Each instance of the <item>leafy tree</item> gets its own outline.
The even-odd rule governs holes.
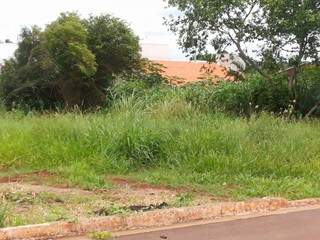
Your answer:
[[[96,57],[97,67],[97,71],[95,75],[95,79],[99,84],[101,86],[106,87],[111,84],[110,79],[112,79],[112,74],[116,74],[125,71],[133,70],[139,66],[140,58],[140,50],[139,39],[127,25],[126,23],[118,18],[113,17],[110,15],[103,15],[99,16],[92,16],[84,21],[84,23],[88,31],[88,43],[89,49],[93,52]]]
[[[76,14],[70,13],[72,14],[62,14],[60,18],[47,27],[44,33],[44,42],[45,46],[58,69],[59,73],[59,78],[57,82],[60,92],[64,99],[66,106],[71,107],[84,105],[86,100],[83,93],[86,89],[86,86],[91,85],[92,77],[96,72],[96,63],[94,54],[88,49],[87,44],[88,33],[80,18]]]
[[[211,63],[216,61],[217,56],[218,55],[214,54],[208,52],[206,52],[202,54],[198,54],[194,57],[191,57],[190,61],[191,60],[205,61]]]
[[[320,48],[320,2],[316,0],[298,0],[294,1],[290,0],[262,0],[264,10],[267,14],[266,21],[268,25],[265,32],[265,36],[275,48],[275,54],[288,54],[287,58],[288,58],[291,64],[296,67],[300,65],[303,59],[318,60],[320,56],[319,54]]]
[[[227,49],[236,49],[243,60],[261,74],[265,77],[269,78],[268,74],[261,68],[261,57],[263,56],[273,63],[286,62],[297,66],[301,63],[302,59],[318,61],[319,57],[320,11],[319,0],[228,0],[223,1],[219,0],[167,0],[169,6],[175,7],[181,12],[178,16],[170,18],[167,23],[172,31],[178,33],[180,44],[186,52],[192,55],[204,52],[211,46],[217,51],[223,51]],[[250,49],[253,45],[255,49]]]
[[[300,104],[297,102],[303,99],[298,99],[298,73],[302,70],[301,65],[303,61],[314,62],[319,62],[320,50],[320,5],[318,0],[298,0],[294,1],[284,0],[262,0],[264,10],[266,13],[266,19],[267,27],[264,32],[264,35],[268,42],[266,43],[267,48],[272,49],[272,55],[274,59],[285,59],[285,60],[291,68],[289,72],[289,86],[292,92],[295,105]]]
[[[290,86],[296,95],[297,76],[302,61],[317,62],[319,61],[320,53],[320,5],[318,0],[298,0],[294,1],[290,0],[262,0],[262,4],[263,8],[266,13],[266,20],[267,26],[262,35],[267,39],[266,49],[273,49],[270,56],[278,62],[284,60],[292,67],[290,79]]]
[[[41,29],[36,26],[29,28],[23,28],[20,37],[20,41],[18,45],[18,49],[15,51],[14,58],[5,61],[4,65],[1,71],[0,80],[0,91],[5,104],[9,108],[17,107],[36,108],[42,108],[49,109],[61,104],[60,103],[60,98],[56,90],[55,83],[56,75],[57,71],[46,50],[41,43]]]
[[[176,7],[181,13],[176,17],[171,17],[167,22],[171,30],[179,35],[179,42],[185,52],[191,55],[205,53],[210,45],[217,53],[222,52],[229,48],[236,48],[241,58],[251,65],[264,76],[267,76],[261,69],[252,55],[246,51],[246,47],[257,39],[263,15],[259,1],[253,0],[232,0],[228,1],[212,0],[167,0],[169,6]]]
[[[122,72],[131,71],[136,68],[140,68],[140,53],[139,40],[125,23],[119,19],[106,15],[82,19],[75,13],[62,13],[58,19],[47,26],[43,32],[39,27],[26,28],[22,30],[18,47],[13,58],[6,61],[0,75],[1,86],[0,91],[1,95],[5,100],[7,107],[11,108],[18,105],[29,108],[46,109],[62,105],[68,108],[73,108],[77,106],[83,109],[93,108],[103,105],[106,100],[107,87],[111,84],[113,75]]]

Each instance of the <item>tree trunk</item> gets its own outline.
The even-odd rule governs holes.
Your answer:
[[[77,107],[81,108],[82,106],[81,93],[81,87],[79,83],[79,81],[70,79],[67,80],[63,79],[62,79],[58,81],[58,83],[59,91],[64,100],[66,109],[73,109]]]

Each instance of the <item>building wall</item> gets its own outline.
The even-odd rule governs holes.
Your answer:
[[[156,59],[169,59],[170,57],[170,49],[169,45],[165,44],[144,43],[141,43],[142,55],[143,57],[151,59],[151,60]]]

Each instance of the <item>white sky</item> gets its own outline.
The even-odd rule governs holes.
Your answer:
[[[176,44],[176,37],[168,31],[166,26],[163,26],[163,17],[167,15],[174,10],[165,9],[165,4],[163,0],[9,0],[1,2],[0,9],[0,40],[10,39],[16,43],[21,28],[25,26],[38,25],[42,27],[54,20],[58,17],[59,13],[67,11],[77,11],[82,17],[86,17],[90,14],[97,15],[103,13],[109,13],[115,16],[123,19],[127,21],[133,29],[139,36],[142,42],[153,43],[168,44],[170,48],[170,58],[182,59],[183,55]],[[0,44],[0,60],[11,54],[12,50],[12,46],[4,46],[4,44]]]

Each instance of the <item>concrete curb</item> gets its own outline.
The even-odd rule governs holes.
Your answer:
[[[76,222],[56,222],[44,224],[8,228],[0,229],[0,240],[11,240],[28,239],[37,240],[77,236],[92,232],[101,231],[110,231],[112,232],[147,228],[169,226],[174,224],[191,222],[201,220],[220,219],[218,218],[226,217],[270,212],[282,209],[312,205],[316,205],[320,204],[320,199],[311,199],[295,201],[290,202],[284,199],[278,198],[266,198],[242,202],[228,202],[202,206],[191,207],[160,210],[141,213],[137,213],[126,216],[115,216],[95,218],[85,219],[80,219]]]

